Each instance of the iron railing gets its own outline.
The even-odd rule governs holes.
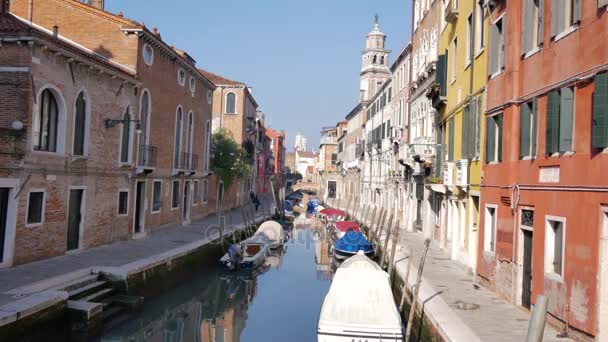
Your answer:
[[[155,167],[157,159],[157,151],[158,151],[157,147],[148,145],[140,145],[139,147],[138,162],[137,166],[144,167]]]
[[[185,152],[183,152],[179,161],[179,167],[177,168],[184,170],[192,170],[197,168],[198,166],[198,156],[199,155]]]

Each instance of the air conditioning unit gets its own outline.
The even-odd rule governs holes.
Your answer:
[[[457,177],[456,181],[456,185],[460,187],[467,187],[469,183],[469,162],[467,159],[464,159],[456,161],[456,173]]]
[[[453,186],[454,184],[454,163],[452,162],[445,162],[443,166],[443,181],[444,185],[449,186]]]

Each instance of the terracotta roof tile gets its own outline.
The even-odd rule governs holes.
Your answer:
[[[32,30],[30,26],[26,24],[15,18],[12,14],[8,13],[0,13],[0,33],[6,34],[7,33],[28,33]]]
[[[234,85],[245,86],[245,83],[228,79],[224,77],[205,70],[199,68],[198,70],[207,78],[213,83],[216,85]]]
[[[297,152],[300,157],[307,158],[314,158],[316,156],[314,152],[308,151],[297,151]]]

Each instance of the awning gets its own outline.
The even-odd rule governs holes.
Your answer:
[[[430,187],[432,191],[444,194],[446,193],[446,187],[442,184],[431,184]]]

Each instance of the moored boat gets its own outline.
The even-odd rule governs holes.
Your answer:
[[[333,222],[329,224],[328,229],[331,235],[333,241],[341,238],[349,231],[353,231],[360,232],[361,230],[357,222],[355,221],[336,221],[338,222]]]
[[[337,239],[334,243],[334,258],[339,260],[343,260],[353,256],[360,252],[371,258],[374,254],[374,250],[373,246],[361,231],[348,230],[341,238]]]
[[[270,242],[269,247],[272,249],[277,249],[282,247],[286,239],[286,235],[282,225],[278,221],[268,220],[261,224],[256,232],[256,236],[258,234],[264,234]]]
[[[403,341],[403,330],[400,316],[394,301],[388,274],[380,269],[378,265],[361,253],[344,262],[337,270],[328,293],[323,303],[318,324],[317,336],[319,342],[346,342],[363,340],[368,342],[377,341]]]
[[[220,263],[231,270],[240,269],[254,269],[263,264],[270,252],[270,247],[271,241],[267,238],[265,234],[257,234],[237,244],[230,245],[227,253],[220,259]]]

